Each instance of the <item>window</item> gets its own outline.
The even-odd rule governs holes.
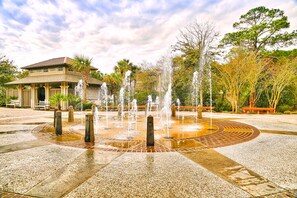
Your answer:
[[[63,71],[63,67],[59,66],[61,67],[58,67],[58,71]]]
[[[48,72],[48,68],[44,68],[43,71],[44,72]]]
[[[56,69],[55,67],[52,67],[48,70],[53,71],[57,70]]]

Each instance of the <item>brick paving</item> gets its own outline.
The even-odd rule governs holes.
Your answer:
[[[51,124],[46,124],[36,127],[32,132],[35,136],[45,141],[61,145],[83,148],[94,149],[112,152],[172,152],[176,151],[180,152],[207,149],[221,147],[245,142],[257,137],[260,132],[257,128],[246,124],[232,121],[219,120],[213,123],[218,129],[212,133],[197,137],[187,138],[159,139],[155,141],[155,146],[147,148],[145,140],[123,140],[111,138],[96,138],[95,144],[84,142],[84,138],[81,134],[71,130],[67,130],[63,131],[63,135],[57,137],[54,132]]]

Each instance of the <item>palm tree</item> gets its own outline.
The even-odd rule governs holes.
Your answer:
[[[116,66],[114,68],[115,73],[119,73],[122,77],[122,78],[124,77],[126,72],[129,70],[132,72],[130,77],[132,78],[130,79],[134,79],[135,78],[135,74],[141,69],[139,67],[135,65],[127,59],[123,59],[123,60],[118,61]]]
[[[107,83],[111,93],[112,94],[114,95],[114,100],[116,101],[117,90],[118,92],[120,88],[122,83],[122,78],[120,74],[118,73],[110,73],[112,74],[108,74],[104,75],[103,80],[103,81]]]
[[[67,97],[60,93],[58,93],[53,95],[49,98],[50,104],[57,105],[59,110],[61,110],[61,104],[63,101],[67,101]]]
[[[83,102],[86,103],[86,96],[87,82],[90,76],[91,66],[92,58],[89,58],[82,55],[76,55],[74,59],[71,64],[71,65],[75,71],[80,72],[82,77],[83,83],[83,91],[84,93],[83,98]]]

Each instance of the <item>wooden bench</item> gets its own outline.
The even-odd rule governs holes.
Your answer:
[[[35,105],[35,109],[37,109],[42,110],[40,109],[45,110],[49,110],[50,109],[50,105],[44,101],[39,101],[37,105]]]
[[[20,105],[20,101],[18,100],[10,100],[9,103],[6,104],[6,107],[13,107],[13,108],[21,106]]]
[[[259,114],[263,112],[266,112],[267,114],[269,113],[273,113],[275,112],[275,108],[271,108],[255,107],[244,107],[240,109],[243,111],[241,112],[246,113],[257,112]]]
[[[191,111],[194,111],[196,110],[196,106],[180,106],[180,110],[187,111],[187,110],[189,111],[193,110]],[[213,111],[215,108],[215,106],[209,107],[211,106],[203,106],[202,109],[202,111],[206,112],[205,111],[209,112],[211,108]]]

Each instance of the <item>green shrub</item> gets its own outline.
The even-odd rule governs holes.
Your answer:
[[[79,105],[79,109],[80,109],[81,99],[80,97],[75,96],[71,94],[70,93],[67,97],[68,102],[69,106],[73,106],[75,109],[77,105]]]
[[[67,101],[67,97],[60,93],[58,93],[53,95],[49,98],[49,100],[50,104],[57,105],[59,110],[61,110],[61,105],[60,105],[62,101]]]
[[[284,111],[284,114],[291,114],[291,111]]]
[[[85,103],[83,103],[83,110],[89,109],[93,109],[92,108],[93,103],[89,102]],[[77,103],[75,107],[76,110],[81,110],[81,103]]]
[[[283,113],[286,111],[291,111],[292,109],[292,107],[288,105],[281,105],[277,107],[277,111]]]

